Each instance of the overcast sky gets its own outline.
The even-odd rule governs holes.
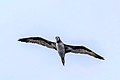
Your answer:
[[[0,80],[120,80],[120,57],[119,59],[120,53],[120,0],[0,0]],[[55,36],[60,36],[63,42],[67,44],[78,45],[83,45],[89,48],[104,57],[106,59],[103,61],[94,58],[87,55],[83,55],[79,54],[78,55],[72,54],[66,54],[66,62],[64,67],[62,64],[60,58],[56,51],[39,45],[22,43],[17,41],[20,38],[27,37],[31,36],[39,36],[52,41],[55,41]]]

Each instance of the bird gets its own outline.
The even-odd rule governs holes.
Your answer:
[[[19,41],[29,43],[35,43],[40,45],[45,46],[49,48],[53,49],[57,51],[60,57],[62,63],[64,67],[65,63],[65,56],[66,54],[72,52],[70,53],[81,54],[86,54],[94,57],[95,58],[102,60],[105,60],[103,57],[97,54],[91,50],[84,46],[80,45],[81,46],[76,46],[70,45],[63,43],[63,41],[59,38],[61,37],[57,36],[55,37],[56,41],[55,42],[45,39],[41,37],[33,37],[21,38],[17,40]]]

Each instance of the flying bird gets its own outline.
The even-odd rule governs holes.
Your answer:
[[[45,39],[41,37],[34,37],[22,38],[17,41],[19,41],[29,43],[35,43],[40,45],[45,46],[49,48],[53,49],[57,51],[61,59],[63,65],[64,67],[65,61],[65,54],[69,53],[70,52],[78,54],[79,53],[83,54],[87,54],[94,57],[99,59],[103,60],[105,59],[101,56],[97,54],[91,50],[84,46],[76,46],[64,44],[61,40],[59,36],[57,36],[55,37],[56,41],[57,42],[53,42]]]

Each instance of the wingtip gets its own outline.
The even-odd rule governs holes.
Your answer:
[[[18,41],[21,41],[21,39],[18,39]]]
[[[105,60],[103,57],[100,59]]]
[[[104,57],[98,59],[104,60],[106,59],[102,58]]]
[[[95,54],[94,57],[97,58],[101,60],[105,60],[103,57],[95,53],[93,54]]]
[[[102,60],[105,60],[103,57],[99,56],[96,57],[100,59]]]
[[[22,39],[18,39],[18,41],[22,42],[26,42],[28,41],[24,38],[20,38]]]
[[[25,40],[21,39],[18,39],[18,41],[22,41],[21,42]]]

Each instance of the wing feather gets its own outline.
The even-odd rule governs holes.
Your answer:
[[[17,41],[19,41],[29,43],[35,43],[40,45],[45,46],[49,48],[55,49],[56,51],[56,43],[54,42],[52,42],[43,38],[39,37],[30,37],[26,38],[22,38]]]
[[[71,52],[79,54],[77,53],[86,54],[87,54],[96,58],[104,60],[105,59],[101,56],[97,54],[91,50],[83,46],[78,46],[66,45],[65,43],[65,51],[66,53]]]

